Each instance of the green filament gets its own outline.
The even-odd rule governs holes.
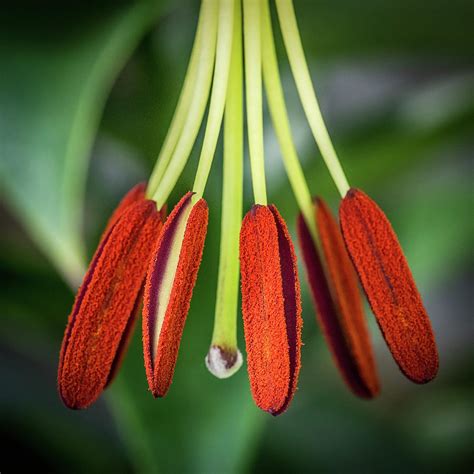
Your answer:
[[[194,86],[196,81],[199,58],[204,45],[202,40],[203,32],[202,33],[205,16],[205,11],[204,4],[202,4],[196,33],[192,50],[191,56],[178,102],[169,128],[165,139],[149,181],[147,192],[149,196],[153,195],[166,170],[184,126],[193,95]]]
[[[244,0],[244,37],[245,59],[246,99],[248,137],[252,179],[255,203],[263,205],[267,204],[264,161],[262,102],[261,39],[261,20],[260,16],[261,2],[253,0]]]
[[[168,198],[185,166],[199,130],[208,99],[210,90],[216,49],[216,38],[218,14],[215,0],[203,0],[202,13],[202,47],[200,51],[198,68],[190,105],[181,133],[165,173],[152,197],[157,203],[157,207],[161,208]]]
[[[305,177],[298,158],[295,146],[293,141],[278,68],[278,64],[275,49],[268,0],[265,0],[262,4],[263,13],[262,18],[262,55],[263,75],[267,100],[275,131],[279,142],[285,168],[294,194],[313,239],[316,239],[316,231],[314,207]]]
[[[323,158],[334,182],[341,196],[344,197],[349,189],[349,184],[339,161],[322,116],[312,83],[304,53],[293,6],[292,0],[276,0],[277,11],[284,41],[292,71],[303,108],[314,137]]]
[[[222,122],[228,84],[230,61],[231,61],[233,20],[234,12],[234,0],[221,0],[219,11],[219,24],[217,38],[217,45],[216,62],[207,124],[197,172],[193,188],[195,194],[192,198],[196,201],[202,197],[207,182],[213,159]]]

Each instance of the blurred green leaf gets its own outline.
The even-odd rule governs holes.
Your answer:
[[[54,16],[47,16],[36,7],[31,10],[28,16],[12,13],[3,17],[0,40],[0,156],[0,179],[5,197],[32,236],[71,284],[76,285],[83,272],[84,252],[81,235],[83,197],[88,159],[104,105],[113,81],[156,15],[156,6],[143,2],[111,7],[102,7],[88,10],[86,15],[79,10],[56,10]]]

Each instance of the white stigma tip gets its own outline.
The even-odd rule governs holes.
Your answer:
[[[218,378],[221,379],[229,378],[239,370],[243,362],[243,358],[241,352],[237,349],[230,351],[217,346],[211,346],[210,350],[205,358],[205,362],[206,366],[211,373]]]

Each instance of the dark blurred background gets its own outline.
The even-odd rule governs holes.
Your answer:
[[[425,386],[414,386],[401,375],[384,344],[372,315],[368,312],[382,385],[381,397],[371,402],[357,400],[344,386],[315,323],[314,312],[304,283],[304,348],[299,389],[288,412],[277,419],[258,411],[251,401],[245,367],[229,381],[216,380],[203,365],[212,332],[219,243],[222,154],[220,143],[205,197],[210,205],[210,222],[203,262],[181,347],[173,385],[166,399],[154,400],[147,391],[138,330],[117,381],[90,410],[72,413],[62,405],[55,390],[58,353],[75,288],[111,211],[127,189],[148,176],[167,129],[180,88],[192,42],[199,5],[197,1],[142,2],[33,3],[4,6],[0,21],[0,171],[2,200],[0,207],[0,398],[1,472],[18,472],[32,464],[38,472],[255,473],[259,472],[466,473],[473,471],[472,243],[473,239],[472,157],[474,152],[474,3],[470,0],[333,0],[295,1],[303,42],[326,120],[351,183],[363,188],[383,207],[397,231],[430,314],[439,345],[441,364],[438,379]],[[336,211],[338,197],[309,132],[291,77],[279,31],[275,21],[276,40],[294,135],[312,192],[324,196]],[[268,116],[265,127],[269,192],[294,233],[297,210],[282,164]],[[191,187],[202,135],[169,205]],[[251,191],[246,160],[245,209],[251,204]]]

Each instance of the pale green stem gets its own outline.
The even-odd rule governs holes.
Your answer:
[[[323,119],[313,86],[306,61],[303,49],[296,19],[292,0],[276,0],[277,11],[284,41],[290,64],[302,105],[314,137],[323,158],[341,197],[345,196],[349,188],[348,182],[340,163]]]
[[[197,75],[199,60],[200,55],[204,45],[202,40],[203,32],[203,25],[205,17],[204,12],[204,2],[201,7],[196,33],[190,59],[179,99],[169,128],[148,183],[147,192],[147,196],[152,196],[154,193],[165,172],[171,158],[177,142],[182,132],[190,106]]]
[[[298,158],[291,131],[281,83],[274,43],[268,0],[263,0],[262,5],[262,57],[263,75],[267,100],[275,130],[279,143],[286,171],[295,196],[304,218],[312,236],[316,240],[316,231],[314,207],[304,174]]]
[[[237,323],[239,268],[239,236],[242,212],[243,176],[243,122],[242,45],[241,16],[240,1],[236,1],[233,44],[229,80],[226,101],[224,128],[224,160],[220,254],[218,282],[213,335],[211,344],[231,350],[237,348]]]
[[[261,54],[261,20],[260,16],[261,4],[260,0],[244,0],[244,37],[245,59],[246,99],[248,137],[252,179],[255,203],[265,205],[267,204],[264,161],[263,125],[262,108],[262,87]]]
[[[182,131],[166,171],[153,196],[158,208],[162,207],[168,198],[185,166],[198,133],[209,96],[216,49],[216,38],[218,14],[218,3],[214,0],[203,0],[203,14],[202,39],[203,47],[200,51],[198,69],[195,84],[192,93],[192,99]]]
[[[232,37],[234,9],[234,0],[220,0],[219,15],[219,24],[217,38],[217,44],[216,61],[207,124],[198,167],[193,187],[195,194],[192,198],[196,201],[202,197],[207,181],[213,160],[222,122],[227,91],[232,47]]]

